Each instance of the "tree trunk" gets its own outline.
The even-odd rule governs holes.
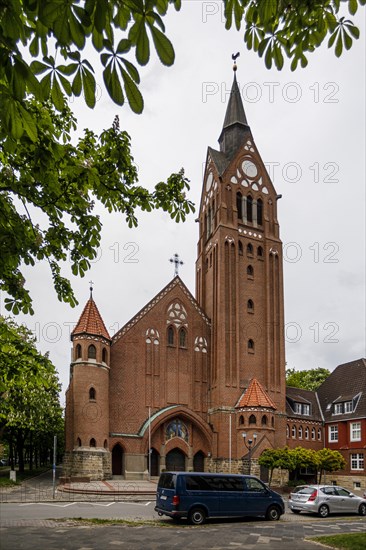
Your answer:
[[[24,473],[24,435],[20,432],[18,430],[17,437],[17,448],[19,464],[19,473]]]

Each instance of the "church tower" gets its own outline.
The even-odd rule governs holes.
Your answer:
[[[64,470],[67,475],[77,477],[87,477],[91,479],[103,479],[111,476],[111,458],[109,450],[109,389],[110,351],[111,339],[96,304],[93,299],[92,288],[90,298],[86,304],[78,322],[71,335],[72,345],[72,360],[70,368],[70,383],[66,395],[66,452],[64,462]]]
[[[248,438],[255,433],[253,455],[257,456],[267,447],[285,445],[285,363],[282,246],[277,215],[277,194],[256,146],[245,113],[236,76],[236,65],[234,65],[234,79],[222,129],[219,139],[220,151],[208,148],[199,216],[198,258],[196,265],[196,299],[212,322],[210,384],[208,404],[208,420],[216,436],[216,445],[212,456],[240,458],[246,453],[242,437],[245,431]]]

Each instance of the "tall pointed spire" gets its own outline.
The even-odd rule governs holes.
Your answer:
[[[236,69],[237,71],[236,59],[237,55],[233,56],[234,62],[233,71],[234,69],[234,78],[225,117],[222,131],[219,138],[220,147],[220,151],[230,158],[235,153],[242,143],[245,135],[251,132],[246,117],[240,92],[236,77]]]

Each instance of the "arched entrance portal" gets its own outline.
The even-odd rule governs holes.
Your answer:
[[[194,456],[193,461],[193,468],[195,472],[203,472],[204,470],[204,454],[202,451],[198,451]]]
[[[166,469],[169,471],[185,471],[185,454],[180,449],[176,448],[170,451],[166,456]]]
[[[117,443],[113,448],[112,453],[112,475],[123,475],[124,473],[123,456],[123,450],[120,444]]]
[[[151,457],[150,459],[151,463],[151,467],[150,474],[152,476],[159,476],[160,456],[158,452],[155,448],[151,448]],[[149,469],[149,465],[148,463],[148,467]]]

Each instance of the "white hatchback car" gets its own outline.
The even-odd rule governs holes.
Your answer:
[[[296,514],[303,512],[317,513],[320,517],[325,518],[331,513],[357,513],[366,517],[366,499],[355,495],[349,491],[339,486],[317,485],[303,485],[295,488],[289,497],[289,507],[292,512]]]

